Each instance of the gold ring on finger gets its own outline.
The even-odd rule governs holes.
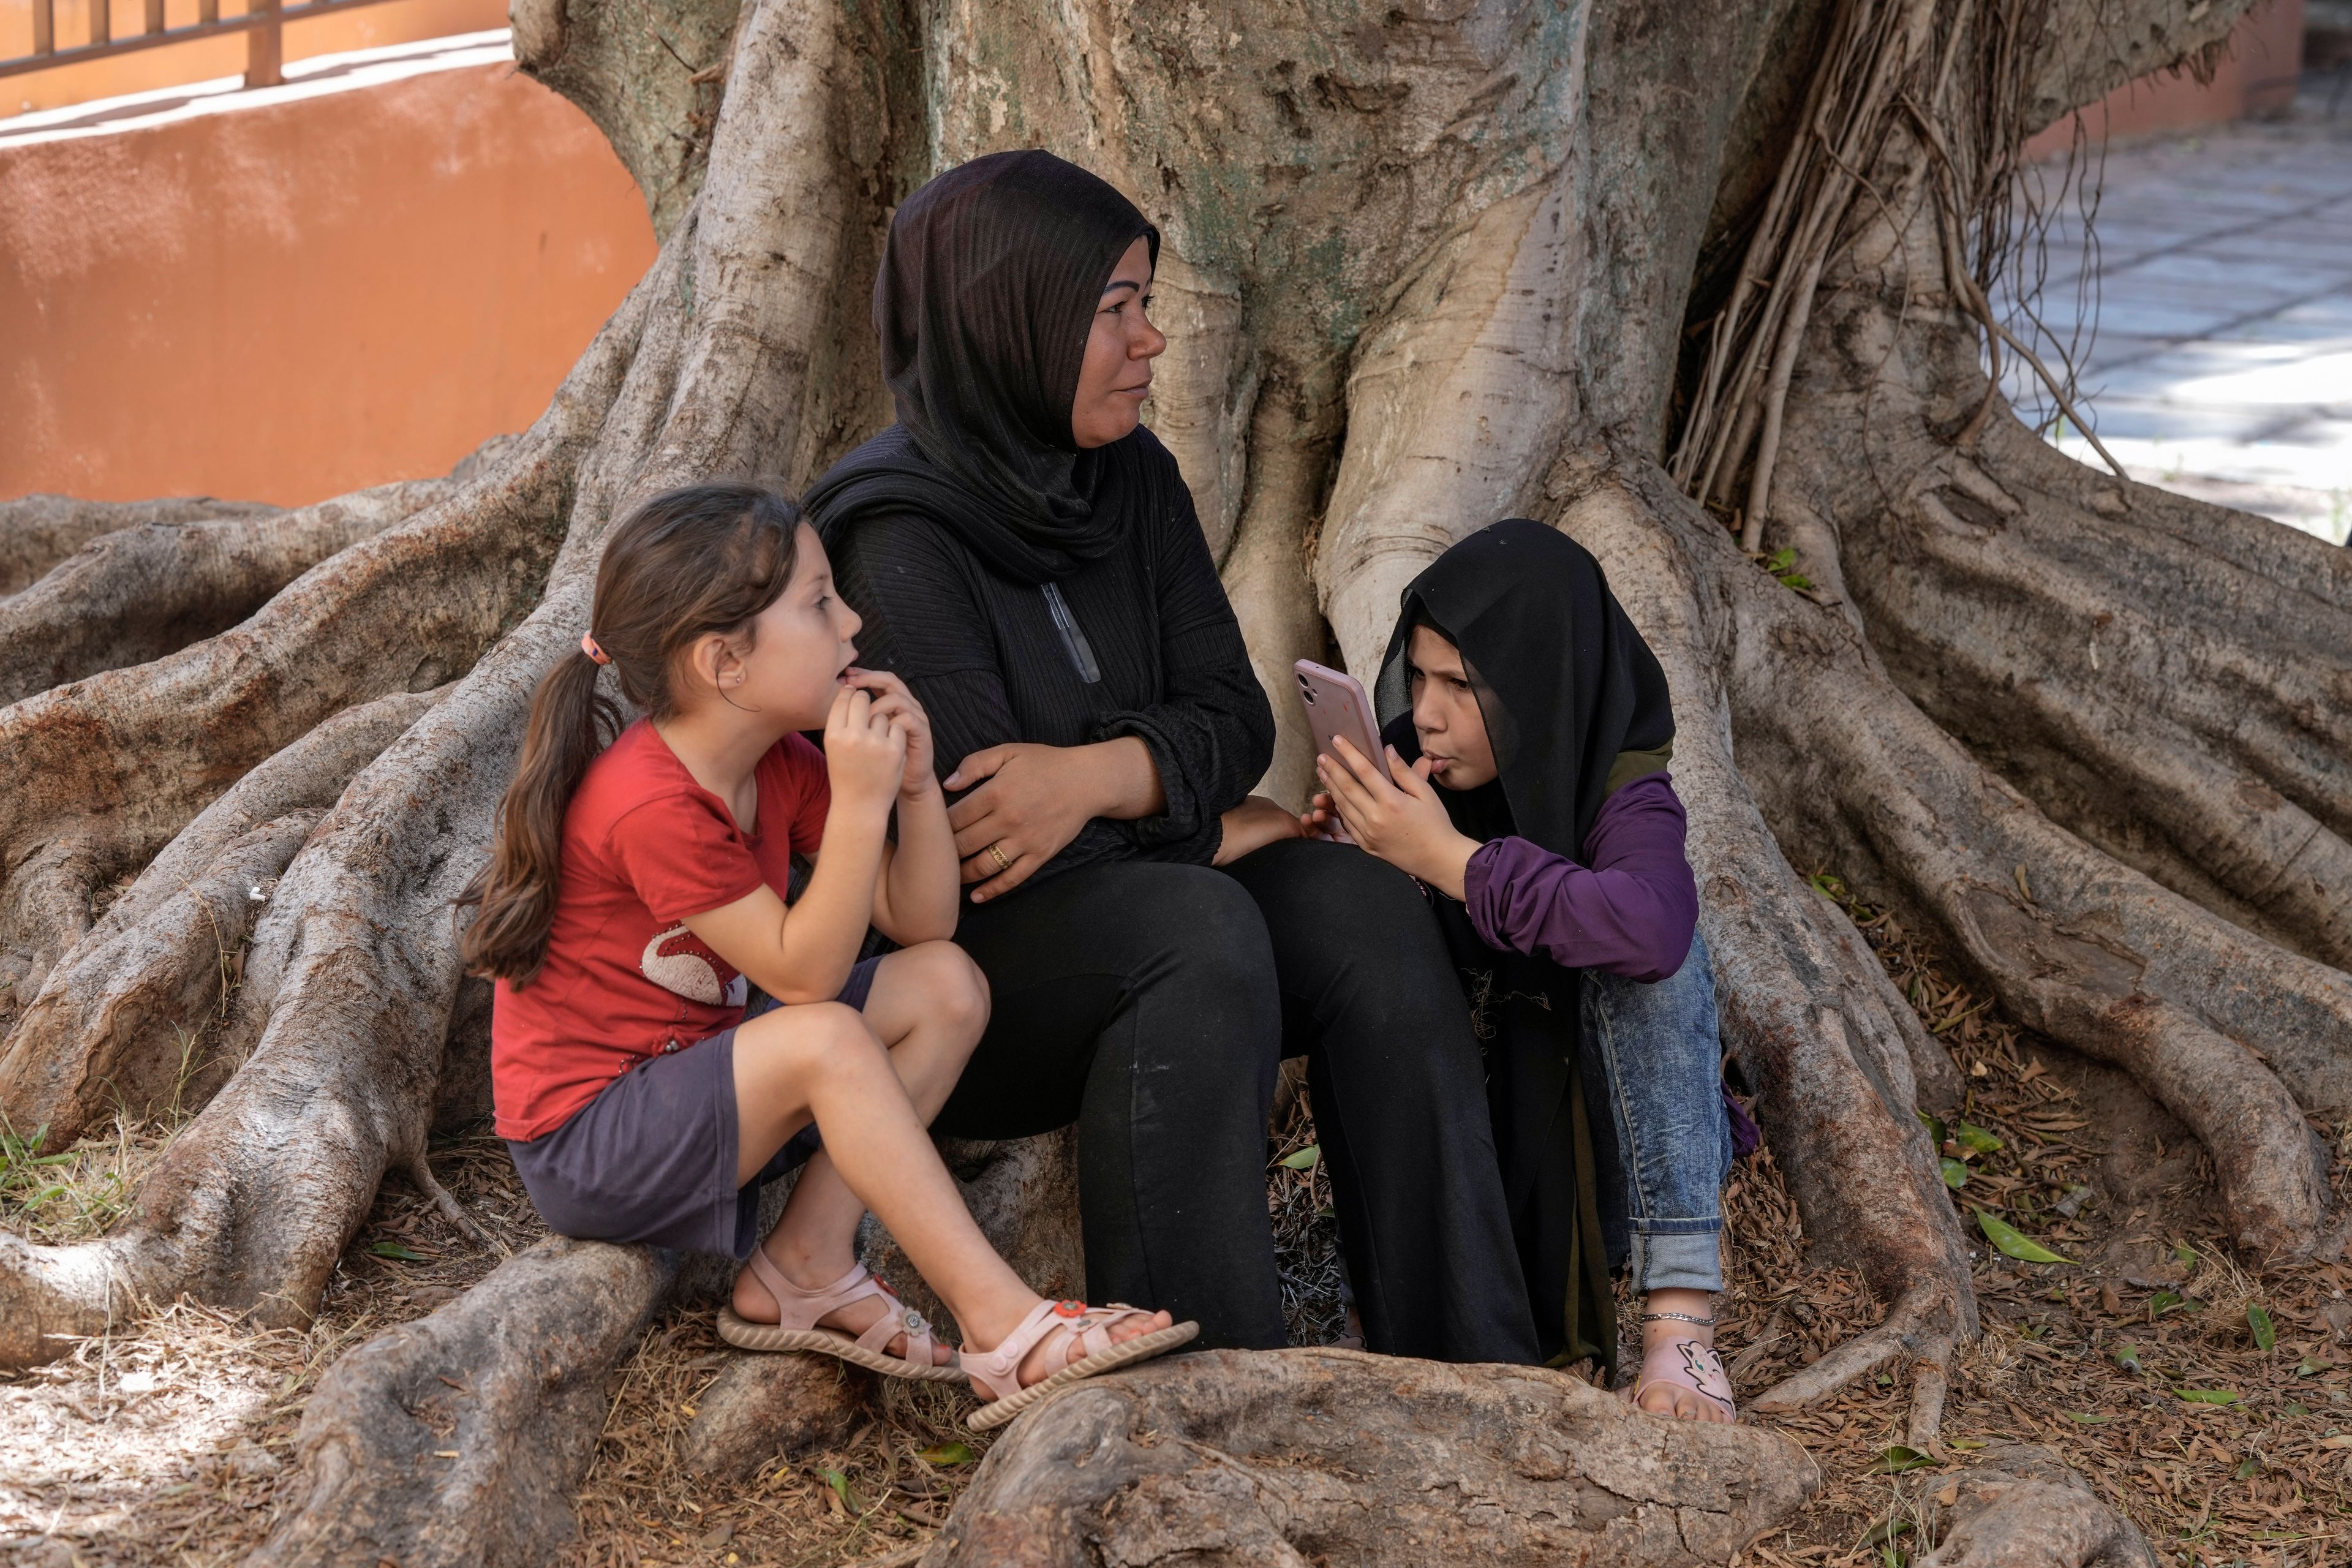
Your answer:
[[[1000,842],[993,842],[988,846],[988,852],[995,861],[1001,871],[1008,871],[1011,868],[1011,862],[1004,854]]]

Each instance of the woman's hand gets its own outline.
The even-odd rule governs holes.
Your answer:
[[[826,719],[824,752],[831,791],[835,805],[873,805],[886,816],[906,772],[908,740],[905,719],[884,711],[867,691],[845,686],[837,692]]]
[[[1141,741],[1125,739],[1069,749],[1020,742],[983,749],[966,757],[944,783],[947,790],[971,790],[949,812],[964,884],[978,884],[971,897],[978,904],[1016,888],[1070,843],[1091,819],[1099,816],[1131,819],[1165,808],[1156,768]]]
[[[1303,836],[1301,818],[1270,799],[1252,795],[1237,806],[1221,814],[1222,839],[1212,864],[1222,867],[1276,841]]]
[[[1333,842],[1344,842],[1338,835],[1339,822],[1332,795],[1327,791],[1318,791],[1310,799],[1307,810],[1297,817],[1301,836]]]
[[[1428,783],[1426,760],[1408,767],[1393,747],[1384,748],[1384,764],[1364,756],[1342,737],[1333,741],[1338,758],[1319,753],[1316,767],[1349,834],[1361,847],[1457,900],[1463,899],[1466,864],[1478,844],[1455,829],[1434,786]]]
[[[846,672],[849,686],[871,696],[871,715],[898,723],[905,736],[905,761],[898,784],[899,798],[917,801],[937,787],[931,728],[927,714],[899,677],[888,672],[866,670],[854,667]]]

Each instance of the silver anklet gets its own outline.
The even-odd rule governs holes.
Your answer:
[[[1713,1317],[1703,1317],[1679,1312],[1643,1313],[1639,1320],[1644,1323],[1661,1321],[1671,1321],[1685,1322],[1712,1329],[1716,1321]]]

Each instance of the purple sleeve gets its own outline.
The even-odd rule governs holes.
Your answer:
[[[1675,973],[1690,948],[1697,915],[1695,877],[1685,856],[1685,815],[1666,774],[1659,772],[1626,784],[1605,801],[1584,845],[1591,869],[1516,836],[1489,841],[1472,855],[1465,879],[1465,905],[1475,929],[1489,946],[1549,957],[1566,967],[1602,969],[1641,982],[1654,982]]]

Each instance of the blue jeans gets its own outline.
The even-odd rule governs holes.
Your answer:
[[[1719,1255],[1720,1193],[1734,1157],[1730,1128],[1721,1092],[1720,1037],[1709,954],[1703,939],[1695,934],[1689,954],[1675,975],[1650,984],[1595,970],[1586,971],[1583,991],[1584,1079],[1588,1105],[1607,1104],[1611,1115],[1588,1117],[1596,1143],[1607,1144],[1613,1132],[1614,1158],[1596,1158],[1602,1220],[1612,1267],[1629,1267],[1636,1291],[1679,1289],[1717,1291],[1723,1287]]]

